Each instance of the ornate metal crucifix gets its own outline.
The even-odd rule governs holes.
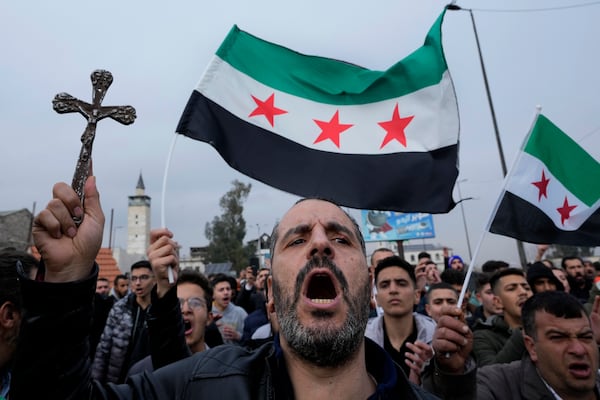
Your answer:
[[[66,93],[60,93],[56,95],[53,101],[53,107],[56,112],[61,113],[65,113],[78,112],[84,116],[88,122],[84,132],[81,137],[82,146],[80,152],[72,182],[72,187],[78,195],[83,204],[84,198],[84,185],[89,173],[92,151],[93,142],[95,137],[97,122],[108,117],[125,125],[133,123],[136,117],[135,109],[131,106],[101,106],[102,101],[113,80],[112,74],[108,71],[104,70],[94,70],[91,75],[91,79],[93,87],[92,104],[80,100]],[[74,220],[78,225],[82,220]]]

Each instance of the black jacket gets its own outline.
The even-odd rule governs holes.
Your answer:
[[[90,323],[93,312],[93,299],[98,268],[94,266],[91,276],[83,281],[64,283],[34,282],[22,276],[22,290],[26,312],[23,321],[11,386],[11,400],[43,399],[47,400],[86,399],[182,399],[214,398],[243,400],[248,399],[290,399],[293,394],[282,353],[277,341],[264,345],[251,352],[239,346],[222,346],[200,353],[160,369],[152,374],[143,373],[130,378],[126,384],[102,386],[90,379],[89,340]],[[378,346],[365,338],[367,370],[378,382],[377,391],[371,399],[435,399],[436,397],[409,383],[404,374],[395,367],[390,357]]]

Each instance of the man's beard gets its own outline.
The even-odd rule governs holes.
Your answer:
[[[280,334],[285,338],[293,352],[303,359],[321,367],[336,367],[344,364],[353,358],[363,339],[368,318],[371,293],[369,285],[365,282],[359,289],[354,300],[349,292],[348,285],[344,275],[334,263],[326,257],[320,259],[314,256],[302,269],[298,274],[295,285],[293,300],[282,293],[279,284],[273,284],[273,293],[276,306],[276,313],[279,324]],[[315,327],[303,326],[298,319],[297,306],[301,296],[301,288],[307,274],[315,268],[327,268],[334,274],[342,288],[343,301],[348,305],[348,315],[341,328],[337,328],[330,325]],[[323,312],[314,312],[312,317],[323,318],[324,322],[327,314]]]

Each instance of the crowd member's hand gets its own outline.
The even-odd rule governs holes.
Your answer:
[[[590,315],[591,324],[595,339],[596,343],[600,346],[600,296],[596,296],[594,301]]]
[[[426,265],[426,275],[427,283],[430,285],[436,284],[442,282],[441,277],[438,269],[435,263],[431,263]]]
[[[414,343],[407,343],[406,345],[412,351],[405,353],[406,358],[405,362],[410,368],[409,380],[417,385],[421,385],[421,374],[429,361],[433,356],[433,350],[431,346],[421,341],[417,341]]]
[[[415,269],[415,274],[417,290],[424,291],[427,283],[426,276],[426,264],[418,264]]]
[[[220,321],[216,323],[216,324],[221,332],[224,341],[225,340],[231,340],[238,341],[241,339],[241,335],[239,333],[232,325]]]
[[[536,256],[535,261],[541,261],[544,255],[549,248],[550,246],[547,244],[538,244],[536,247]]]
[[[83,279],[89,276],[95,259],[101,246],[105,219],[100,204],[95,177],[91,176],[87,179],[84,189],[85,194],[84,207],[74,190],[67,183],[56,183],[53,188],[53,198],[34,220],[32,231],[34,243],[41,255],[45,265],[45,280],[51,282],[68,282]],[[77,226],[72,217],[83,217],[81,224]]]
[[[161,228],[151,230],[150,235],[150,245],[147,250],[148,259],[152,266],[155,276],[157,284],[157,293],[160,299],[167,293],[170,288],[176,284],[179,268],[178,246],[177,242],[173,240],[173,233],[169,230],[165,228]],[[173,269],[173,275],[174,279],[173,283],[169,283],[168,272],[169,267]]]
[[[442,310],[443,316],[439,319],[435,329],[432,344],[435,354],[437,365],[446,372],[459,374],[464,372],[465,366],[473,347],[473,335],[465,321],[465,316],[461,309],[455,307],[445,306]]]

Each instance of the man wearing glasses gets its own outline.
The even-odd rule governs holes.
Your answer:
[[[92,371],[93,377],[102,382],[109,382],[120,383],[124,382],[129,370],[134,364],[150,354],[148,335],[146,323],[146,311],[151,302],[151,290],[155,284],[155,280],[150,262],[142,260],[131,265],[131,293],[114,304],[108,316],[107,321],[95,354]]]
[[[176,285],[176,290],[169,290],[162,299],[157,296],[157,291],[152,291],[152,304],[148,311],[147,321],[151,354],[134,365],[129,371],[129,376],[145,371],[152,371],[161,367],[189,356],[194,353],[201,352],[209,348],[205,341],[205,332],[207,327],[212,321],[212,315],[210,311],[213,290],[207,278],[202,274],[190,269],[186,269],[178,273]],[[152,254],[149,259],[152,263]],[[179,307],[177,303],[177,297],[179,301]]]

